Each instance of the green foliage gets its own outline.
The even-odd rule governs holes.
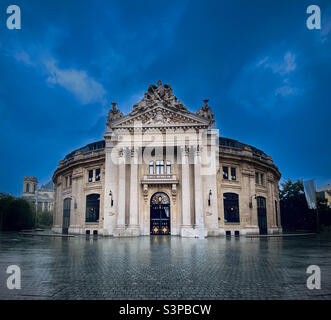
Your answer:
[[[304,192],[303,180],[298,180],[294,183],[290,178],[289,180],[281,184],[280,193],[280,198],[281,216],[282,226],[285,231],[304,230],[308,230],[312,231],[316,230],[316,210],[309,209],[307,203]],[[326,200],[321,197],[317,197],[317,207],[319,214],[321,225],[331,225],[331,209],[327,205]]]
[[[281,184],[280,193],[280,200],[281,216],[282,226],[285,231],[304,230],[308,230],[313,231],[316,227],[316,215],[314,211],[309,209],[307,203],[304,192],[304,189],[302,180],[298,180],[294,183],[290,178],[289,180]]]
[[[51,228],[53,221],[53,215],[52,211],[47,211],[49,210],[42,211],[39,209],[38,208],[37,215],[37,227],[40,228]]]
[[[0,230],[6,230],[10,231],[15,230],[28,229],[33,228],[35,223],[34,218],[32,207],[28,201],[20,198],[15,198],[9,195],[2,195],[0,199]]]

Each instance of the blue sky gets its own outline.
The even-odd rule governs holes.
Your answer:
[[[159,80],[172,86],[175,94],[190,110],[195,111],[202,105],[202,99],[209,98],[220,134],[260,148],[272,157],[282,173],[284,179],[315,178],[318,186],[331,183],[330,121],[331,117],[330,95],[331,51],[331,1],[191,1],[187,0],[149,1],[67,1],[61,0],[51,1],[6,1],[0,0],[0,191],[21,195],[24,175],[37,176],[41,184],[49,181],[58,163],[67,153],[86,144],[103,138],[105,119],[111,101],[117,101],[120,109],[127,114],[151,84]],[[308,30],[306,26],[306,7],[311,4],[319,4],[322,14],[322,30]],[[12,4],[20,5],[22,17],[22,30],[8,30],[6,26],[6,8]]]

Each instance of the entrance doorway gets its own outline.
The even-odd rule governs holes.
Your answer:
[[[71,200],[70,198],[66,198],[64,201],[63,208],[63,220],[62,233],[64,234],[68,234],[68,230],[70,225],[70,216]]]
[[[260,234],[267,234],[268,230],[267,229],[267,224],[266,205],[266,198],[261,196],[257,197],[257,207],[258,223]]]
[[[167,194],[162,192],[158,192],[153,195],[151,199],[150,206],[150,235],[170,235],[170,200]]]

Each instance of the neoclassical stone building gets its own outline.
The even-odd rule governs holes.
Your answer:
[[[259,149],[231,139],[220,137],[215,126],[214,116],[207,99],[196,113],[192,113],[174,95],[170,86],[159,82],[155,85],[151,85],[141,101],[134,105],[131,112],[125,116],[113,102],[108,115],[104,140],[90,144],[69,154],[59,164],[53,175],[55,190],[55,209],[53,231],[61,233],[84,234],[100,234],[107,236],[175,235],[186,237],[200,237],[226,235],[282,233],[280,217],[278,183],[281,175],[271,158]]]

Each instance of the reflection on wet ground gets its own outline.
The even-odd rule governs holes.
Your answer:
[[[110,238],[77,236],[72,238],[34,237],[21,236],[15,233],[0,233],[0,299],[327,299],[331,299],[331,235],[281,238],[208,238],[204,240],[165,236],[159,236],[132,238]],[[318,265],[321,269],[321,290],[308,290],[306,284],[308,276],[306,270],[309,265]],[[5,271],[9,265],[18,265],[21,269],[21,290],[8,290],[6,284],[9,275]]]

